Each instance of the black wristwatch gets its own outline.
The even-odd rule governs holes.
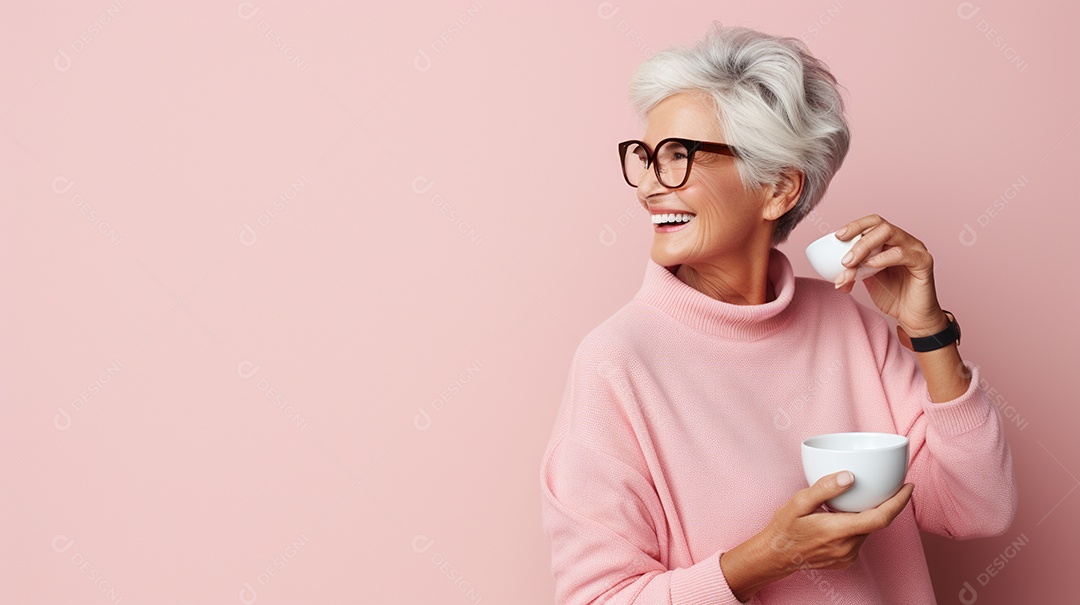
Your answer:
[[[946,310],[942,310],[950,320],[949,325],[939,333],[928,336],[922,337],[909,338],[910,344],[909,348],[916,352],[928,352],[942,348],[954,342],[959,346],[961,333],[959,325],[953,314]]]

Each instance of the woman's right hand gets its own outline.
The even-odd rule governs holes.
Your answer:
[[[821,507],[825,501],[846,491],[851,484],[841,484],[837,479],[842,475],[852,476],[847,470],[821,477],[814,485],[800,490],[775,513],[766,527],[749,540],[722,554],[719,560],[722,570],[734,595],[744,602],[769,583],[783,578],[800,569],[845,569],[857,559],[859,549],[870,532],[885,528],[905,508],[915,485],[907,483],[892,497],[877,507],[858,513],[824,511]]]

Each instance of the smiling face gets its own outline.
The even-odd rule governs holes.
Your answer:
[[[659,265],[722,266],[728,264],[724,259],[736,259],[764,241],[767,250],[772,233],[772,221],[784,213],[770,203],[773,187],[744,190],[733,156],[698,151],[694,156],[689,178],[681,189],[670,189],[659,183],[651,167],[642,177],[636,190],[639,201],[650,213],[693,213],[693,218],[685,224],[668,227],[654,224],[654,237],[651,256]],[[651,149],[664,138],[679,137],[725,144],[711,98],[693,93],[677,93],[666,98],[648,111],[646,131],[641,140]]]

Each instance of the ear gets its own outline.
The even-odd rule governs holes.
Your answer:
[[[776,184],[769,186],[766,190],[766,197],[763,218],[767,220],[777,220],[792,208],[798,201],[802,193],[805,177],[802,172],[792,170],[781,174]]]

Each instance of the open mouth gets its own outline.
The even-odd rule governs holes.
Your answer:
[[[689,213],[679,213],[675,214],[658,214],[652,215],[652,221],[655,227],[660,230],[669,230],[672,228],[679,228],[690,222],[696,215]]]

